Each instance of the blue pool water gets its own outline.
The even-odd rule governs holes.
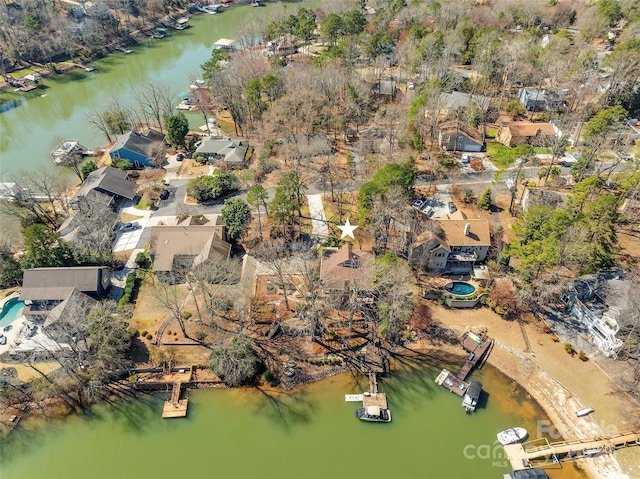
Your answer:
[[[471,295],[477,290],[472,284],[464,282],[460,282],[459,281],[448,283],[445,287],[446,291],[454,295],[461,296],[466,296]]]
[[[16,298],[11,298],[5,303],[1,313],[0,314],[0,334],[4,327],[11,324],[15,319],[19,317],[22,310],[24,306],[24,302],[20,301]]]

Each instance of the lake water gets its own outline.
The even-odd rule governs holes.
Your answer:
[[[540,408],[506,377],[488,366],[473,376],[483,382],[486,392],[476,413],[466,415],[459,398],[433,383],[440,366],[428,363],[406,365],[381,381],[380,388],[388,394],[393,420],[390,424],[360,422],[353,415],[359,403],[345,403],[344,394],[361,392],[367,385],[355,383],[351,375],[345,374],[287,393],[253,388],[189,392],[189,416],[183,419],[163,420],[161,414],[163,396],[143,396],[142,400],[98,407],[92,413],[47,423],[46,427],[36,421],[24,422],[1,447],[2,479],[105,478],[300,478],[499,478],[510,470],[495,436],[498,431],[517,425],[535,432],[535,420],[546,418]],[[552,479],[580,478],[571,464],[563,469],[549,471]]]
[[[256,8],[246,5],[229,8],[217,15],[198,15],[191,18],[191,28],[181,31],[171,31],[171,36],[162,40],[148,39],[132,49],[135,53],[127,54],[118,52],[92,64],[97,68],[93,73],[77,70],[67,74],[48,77],[41,82],[41,87],[27,94],[19,92],[0,92],[0,100],[22,100],[21,106],[0,113],[0,174],[4,175],[23,170],[30,170],[51,162],[49,154],[55,146],[55,142],[65,138],[79,139],[81,144],[90,148],[106,145],[105,137],[91,128],[86,120],[87,113],[106,104],[113,97],[130,100],[134,87],[153,82],[163,82],[175,89],[177,105],[179,93],[187,88],[193,78],[201,78],[199,65],[209,58],[214,42],[221,38],[234,38],[234,34],[240,24],[255,17],[267,15],[272,6]],[[193,127],[203,124],[202,114],[190,114],[190,119]],[[287,8],[297,9],[297,5],[314,5],[317,1],[297,3]]]

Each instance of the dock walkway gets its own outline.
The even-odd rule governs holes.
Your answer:
[[[479,344],[476,340],[480,341],[476,336],[466,332],[461,339],[461,344],[464,350],[469,354],[465,363],[456,376],[446,369],[443,369],[436,379],[435,382],[456,395],[463,397],[468,387],[468,383],[464,382],[474,367],[485,359],[494,344],[493,338],[485,337]]]
[[[536,440],[521,444],[513,444],[504,446],[505,453],[514,471],[526,469],[533,467],[532,463],[537,462],[547,463],[570,460],[587,457],[593,457],[603,454],[613,453],[617,449],[640,445],[640,430],[623,432],[609,437],[566,441],[551,443],[546,442],[542,445],[536,446],[532,444],[541,440]]]

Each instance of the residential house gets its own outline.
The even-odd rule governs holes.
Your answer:
[[[158,226],[151,227],[151,244],[149,252],[151,256],[153,268],[159,279],[169,282],[181,281],[185,271],[191,270],[204,262],[213,260],[226,262],[230,258],[231,245],[225,241],[226,236],[223,225],[219,223],[219,217],[210,225]]]
[[[324,155],[330,155],[333,151],[333,144],[331,138],[325,134],[313,134],[309,135],[297,134],[284,137],[283,143],[286,157],[299,160]]]
[[[410,249],[409,260],[411,264],[420,268],[436,271],[450,271],[454,273],[468,273],[472,271],[474,264],[485,262],[491,243],[490,229],[488,220],[482,219],[451,219],[449,220],[436,220],[442,230],[442,234],[436,235],[430,231],[425,232],[417,237]]]
[[[470,126],[458,121],[452,121],[441,124],[438,136],[440,148],[445,151],[480,152],[486,150],[486,144],[480,132]]]
[[[565,106],[565,102],[568,90],[556,89],[530,88],[519,88],[517,94],[519,102],[520,101],[527,111],[538,111],[557,110]]]
[[[131,131],[118,137],[109,153],[110,157],[114,161],[128,160],[137,168],[156,166],[157,163],[155,159],[158,151],[164,144],[165,135],[155,130],[151,129],[141,133],[133,129]]]
[[[68,298],[71,293],[76,291],[95,301],[99,301],[105,297],[110,286],[110,274],[107,267],[101,266],[84,266],[80,267],[51,267],[27,269],[23,274],[23,285],[18,299],[25,302],[23,314],[33,318],[44,318],[58,305]]]
[[[297,47],[298,41],[295,35],[288,33],[281,36],[276,40],[267,42],[265,49],[263,50],[263,54],[268,57],[289,55],[297,53],[298,49]]]
[[[552,138],[556,136],[556,128],[550,123],[540,123],[525,121],[516,121],[514,122],[503,122],[500,126],[496,138],[499,142],[508,147],[518,146],[523,144],[527,144],[539,146],[544,146]]]
[[[21,188],[17,183],[13,182],[0,182],[0,200],[3,200],[11,202],[15,201],[20,198]]]
[[[325,248],[322,252],[320,271],[320,277],[324,293],[330,294],[348,294],[352,290],[364,295],[373,288],[373,274],[375,259],[375,254],[369,251],[354,249],[352,243],[346,243],[340,248]]]
[[[91,207],[91,204],[99,204],[103,205],[114,206],[124,200],[132,200],[136,197],[137,189],[137,185],[135,181],[128,180],[128,172],[108,166],[105,166],[92,172],[86,177],[81,186],[71,200],[71,204],[78,209],[85,207]]]
[[[373,88],[374,92],[379,96],[385,96],[389,98],[394,98],[397,91],[396,81],[392,80],[380,80],[374,84]]]
[[[632,298],[634,283],[625,280],[622,272],[614,270],[596,275],[583,277],[575,280],[572,289],[563,293],[562,300],[574,316],[581,322],[588,341],[609,357],[616,358],[618,353],[624,344],[623,340],[617,337],[622,325],[632,330],[633,305],[625,298]],[[607,303],[616,303],[614,308]]]
[[[226,139],[213,137],[205,137],[194,153],[197,156],[202,156],[208,159],[223,159],[227,165],[240,167],[245,164],[247,154],[249,146],[248,142],[243,140],[233,140],[229,138]]]
[[[485,111],[489,109],[491,98],[462,92],[454,91],[450,93],[442,93],[439,98],[440,111],[443,115],[461,110],[468,110],[475,104],[481,111]]]

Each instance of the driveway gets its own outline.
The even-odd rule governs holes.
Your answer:
[[[117,252],[130,250],[135,249],[140,241],[144,231],[144,228],[149,218],[140,218],[142,219],[136,220],[142,227],[132,231],[122,232],[117,232],[116,237],[113,248],[113,253]]]
[[[321,194],[314,194],[312,195],[307,195],[308,202],[312,224],[312,234],[317,237],[326,239],[329,235],[329,231],[325,216]]]
[[[449,191],[449,185],[447,184],[436,185],[436,193],[432,196],[426,199],[426,204],[435,210],[431,218],[448,218],[449,212],[448,203],[453,201],[452,197]]]

